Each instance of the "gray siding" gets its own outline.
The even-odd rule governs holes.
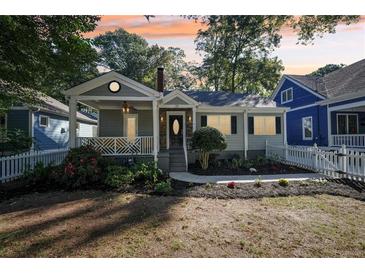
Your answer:
[[[188,103],[180,98],[175,98],[171,100],[166,103],[165,105],[188,105]]]
[[[26,134],[31,135],[30,130],[30,114],[29,110],[10,110],[7,114],[7,128],[12,130],[17,129],[23,130]]]
[[[99,137],[114,137],[123,136],[123,113],[119,110],[100,110],[99,115]],[[138,136],[153,136],[153,123],[152,118],[153,120],[152,110],[140,110],[135,112],[138,116]]]
[[[140,97],[147,97],[146,95],[129,87],[125,85],[121,84],[121,88],[119,92],[115,93],[110,92],[108,88],[108,84],[105,84],[101,86],[91,90],[81,95],[86,96],[121,96]]]
[[[282,145],[284,144],[283,135],[284,130],[283,125],[284,124],[283,117],[282,115],[274,114],[261,114],[257,113],[259,114],[248,114],[248,117],[259,116],[277,116],[282,117],[281,121],[281,134],[271,135],[266,136],[264,135],[261,136],[259,135],[248,134],[248,150],[265,150],[265,145],[266,139],[270,144],[277,145]]]
[[[232,115],[237,116],[237,134],[228,135],[226,136],[227,146],[226,150],[229,151],[237,151],[244,150],[244,145],[243,130],[244,132],[243,125],[243,113],[218,113],[198,112],[196,115],[197,120],[196,123],[197,129],[201,128],[201,116],[204,115]]]

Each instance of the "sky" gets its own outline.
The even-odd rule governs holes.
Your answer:
[[[342,63],[348,65],[365,58],[365,16],[361,16],[360,20],[357,24],[353,24],[348,26],[342,24],[337,26],[335,34],[326,34],[324,37],[315,39],[314,44],[305,46],[296,44],[297,38],[294,32],[287,28],[280,31],[283,37],[279,48],[274,52],[274,56],[278,56],[283,62],[285,68],[284,73],[289,74],[307,74],[329,63]],[[140,15],[134,16],[102,16],[100,21],[94,32],[86,34],[87,37],[94,37],[105,32],[114,30],[120,27],[131,33],[135,33],[145,38],[149,44],[157,44],[160,46],[169,47],[169,46],[182,48],[185,52],[188,61],[201,62],[201,57],[195,49],[194,40],[199,29],[206,27],[198,22],[178,16],[156,16],[148,21],[144,16]]]

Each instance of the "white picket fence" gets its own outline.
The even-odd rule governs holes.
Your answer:
[[[59,150],[35,151],[31,151],[24,153],[0,158],[0,181],[1,183],[12,180],[22,175],[26,171],[33,170],[37,163],[42,162],[44,166],[51,165],[58,165],[62,163],[68,153],[68,149],[61,149]]]
[[[345,144],[340,148],[321,148],[314,145],[313,147],[303,146],[291,146],[287,145],[283,146],[278,146],[270,145],[267,141],[266,146],[266,157],[291,165],[311,170],[333,178],[347,178],[361,181],[365,181],[365,152],[346,148]]]

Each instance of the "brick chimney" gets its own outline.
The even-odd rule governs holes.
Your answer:
[[[157,91],[162,92],[164,91],[164,68],[162,67],[158,67],[157,70],[157,88],[156,86]]]

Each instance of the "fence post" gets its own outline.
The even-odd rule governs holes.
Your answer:
[[[313,148],[313,167],[316,172],[318,169],[318,148],[316,143],[314,143]]]
[[[346,145],[342,145],[340,149],[340,157],[341,155],[339,163],[340,164],[339,168],[341,172],[342,171],[345,174],[347,171],[347,157],[346,153],[347,153]]]
[[[285,161],[289,160],[288,159],[288,145],[289,144],[285,143],[285,148],[283,149],[285,149],[284,153]]]

